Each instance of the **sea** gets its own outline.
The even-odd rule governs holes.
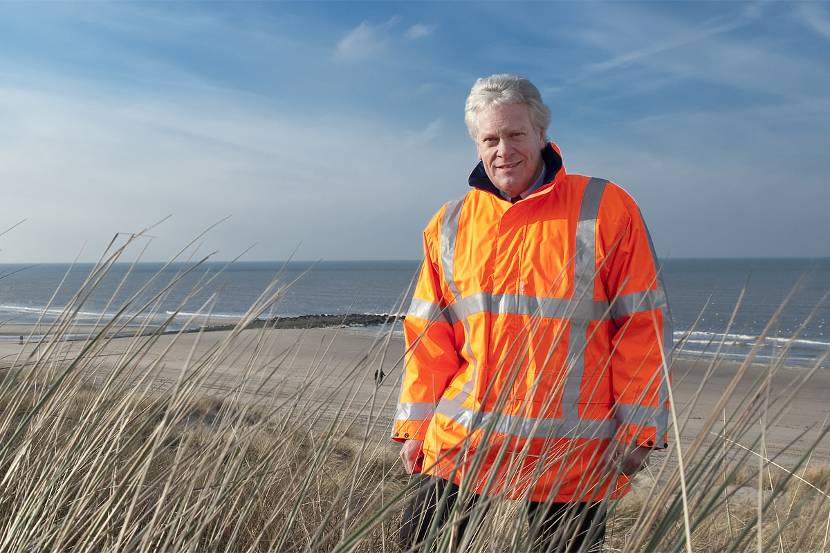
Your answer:
[[[412,284],[419,266],[419,261],[325,261],[321,262],[213,262],[200,265],[148,263],[113,265],[78,307],[75,322],[94,324],[116,314],[127,299],[134,298],[125,315],[141,311],[132,324],[168,322],[171,331],[187,326],[232,323],[243,317],[266,289],[277,292],[278,301],[260,314],[260,318],[298,316],[312,314],[405,314]],[[830,347],[830,259],[676,259],[663,261],[662,273],[669,300],[674,331],[675,355],[742,359],[758,342],[765,329],[775,318],[757,352],[759,361],[784,360],[787,364],[808,367],[819,363]],[[94,270],[92,264],[0,264],[0,339],[17,341],[18,337],[2,330],[4,325],[54,322]],[[383,328],[369,327],[357,331],[378,332]],[[389,330],[400,332],[397,322]]]

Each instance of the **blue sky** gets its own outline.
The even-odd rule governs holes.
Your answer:
[[[0,173],[5,195],[3,217],[6,227],[25,217],[26,223],[0,238],[0,262],[61,261],[96,258],[114,233],[135,231],[170,213],[174,217],[155,230],[149,259],[166,259],[198,231],[225,216],[232,216],[204,239],[204,250],[219,250],[218,259],[230,259],[256,242],[247,259],[284,259],[298,246],[299,259],[412,259],[420,256],[420,230],[441,203],[464,194],[476,154],[463,123],[463,102],[475,78],[499,72],[521,73],[538,85],[553,114],[549,135],[561,146],[568,171],[610,178],[631,192],[640,204],[661,255],[671,257],[830,256],[828,128],[830,120],[830,3],[343,3],[80,3],[5,4],[0,9]]]

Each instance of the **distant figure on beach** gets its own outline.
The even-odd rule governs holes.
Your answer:
[[[407,473],[423,473],[421,485],[406,504],[400,535],[400,548],[418,551],[437,515],[436,527],[446,524],[456,544],[469,543],[489,502],[480,501],[482,496],[506,497],[524,502],[534,551],[595,550],[603,544],[608,503],[628,492],[630,477],[643,467],[650,451],[667,447],[669,356],[672,338],[668,307],[650,237],[637,204],[621,187],[605,179],[566,173],[559,146],[545,138],[551,115],[534,84],[516,75],[495,75],[477,80],[466,101],[465,120],[480,160],[469,177],[470,191],[440,208],[422,233],[425,257],[404,326],[407,354],[392,438],[402,444],[400,456]]]

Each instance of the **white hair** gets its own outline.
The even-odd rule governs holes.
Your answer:
[[[528,107],[531,122],[535,128],[545,134],[550,122],[550,110],[544,103],[538,90],[528,79],[517,75],[505,74],[498,74],[477,79],[467,98],[465,108],[465,120],[470,136],[476,141],[478,129],[478,115],[482,110],[495,105],[522,104]]]

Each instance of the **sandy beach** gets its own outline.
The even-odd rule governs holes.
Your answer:
[[[399,335],[376,336],[366,329],[338,328],[245,330],[229,345],[226,359],[202,385],[205,396],[221,397],[239,388],[243,397],[255,402],[280,402],[292,398],[301,388],[306,409],[320,409],[321,421],[329,420],[344,406],[348,419],[363,427],[368,417],[375,421],[371,430],[380,439],[389,432],[396,402],[403,342]],[[826,390],[830,389],[830,373],[820,369],[797,393],[785,414],[767,428],[765,439],[769,457],[786,466],[792,466],[803,456],[817,436],[818,429],[830,415],[830,402],[826,398]],[[675,360],[673,371],[673,392],[682,434],[681,442],[686,448],[699,432],[739,367],[735,362],[721,361],[702,387],[696,404],[687,419],[688,408],[710,365],[710,358],[680,358]],[[141,363],[148,368],[162,355],[163,361],[152,383],[158,390],[173,385],[189,357],[198,358],[199,353],[221,345],[229,336],[229,330],[158,336]],[[133,338],[112,338],[102,352],[97,353],[95,368],[88,370],[94,382],[102,382],[128,349],[135,349]],[[767,374],[768,366],[757,364],[750,367],[727,404],[726,417],[757,387],[752,384]],[[14,360],[37,354],[33,345],[20,346],[16,341],[0,342],[0,365],[9,366]],[[772,398],[806,374],[805,368],[781,368],[773,378]],[[814,450],[811,463],[830,463],[830,444],[824,439]],[[54,344],[67,359],[86,344],[81,340]],[[28,335],[31,327],[19,325],[4,329],[8,335]],[[381,366],[385,376],[379,386],[375,385],[375,372]],[[75,328],[73,334],[89,332],[92,328]],[[242,375],[252,367],[257,368],[246,380]],[[795,440],[805,429],[807,434]],[[716,424],[712,431],[717,432],[720,426]]]

